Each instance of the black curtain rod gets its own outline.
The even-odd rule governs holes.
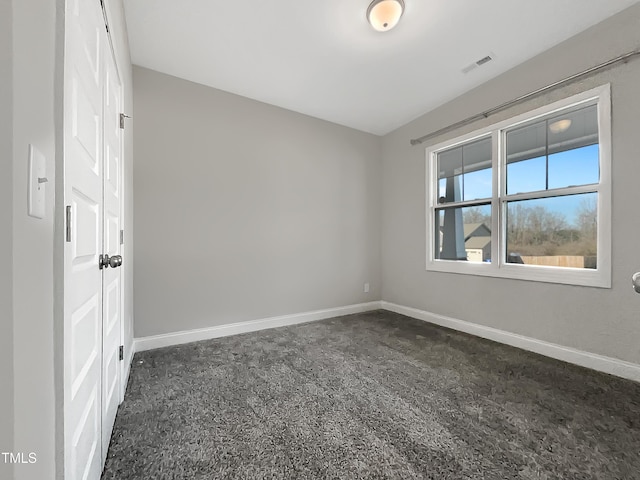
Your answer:
[[[573,75],[521,96],[478,114],[472,116],[443,128],[418,138],[410,140],[411,145],[418,145],[432,138],[467,125],[481,119],[486,118],[493,114],[531,98],[574,81],[598,72],[616,64],[629,61],[633,57],[640,55],[640,48],[609,60],[605,62]]]

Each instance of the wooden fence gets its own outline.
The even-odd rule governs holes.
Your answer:
[[[596,256],[577,256],[562,255],[558,256],[521,256],[524,264],[535,265],[583,268],[596,268]]]

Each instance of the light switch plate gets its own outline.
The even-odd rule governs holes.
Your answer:
[[[46,173],[46,160],[43,154],[34,146],[29,144],[29,161],[28,176],[29,180],[28,187],[28,215],[37,218],[41,219],[45,217],[45,186],[47,182]]]

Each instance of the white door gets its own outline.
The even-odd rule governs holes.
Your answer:
[[[84,0],[69,0],[67,4],[65,45],[64,94],[65,207],[67,211],[66,237],[64,257],[64,392],[65,478],[69,480],[99,479],[102,466],[102,444],[101,440],[102,406],[101,372],[102,366],[102,273],[98,266],[103,240],[102,197],[103,193],[102,156],[103,53],[105,49],[101,10],[97,6],[97,2]]]
[[[64,193],[67,212],[64,257],[64,463],[66,480],[99,480],[107,451],[108,442],[120,396],[119,383],[118,349],[120,336],[120,268],[100,268],[101,256],[107,252],[110,256],[119,254],[120,207],[112,209],[113,201],[118,202],[121,195],[119,132],[113,133],[118,116],[112,111],[119,108],[119,85],[112,60],[101,9],[98,0],[68,0],[66,4],[64,81]]]
[[[104,229],[104,241],[103,252],[111,258],[120,256],[121,252],[120,240],[121,220],[121,153],[120,102],[120,84],[114,60],[111,52],[108,48],[105,55],[104,114],[104,201],[103,205]],[[119,267],[103,268],[103,337],[102,394],[103,414],[102,429],[103,461],[105,460],[118,406],[121,400],[119,353],[121,338],[121,271]]]

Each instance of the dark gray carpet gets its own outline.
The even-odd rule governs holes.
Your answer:
[[[378,311],[136,354],[126,396],[117,417],[103,479],[357,479],[362,478],[445,479],[640,479],[640,385],[383,311]]]

